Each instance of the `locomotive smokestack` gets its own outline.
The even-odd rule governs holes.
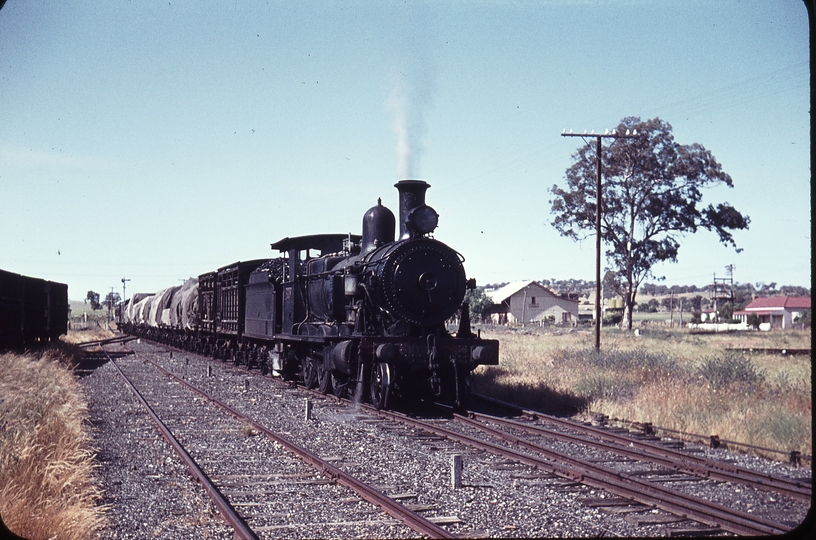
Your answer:
[[[431,186],[427,183],[421,180],[401,180],[394,185],[399,190],[399,225],[400,229],[399,238],[401,240],[411,238],[411,232],[409,222],[409,213],[416,208],[421,206],[425,206],[425,192]]]

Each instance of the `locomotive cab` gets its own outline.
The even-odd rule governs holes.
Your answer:
[[[303,332],[309,333],[308,329],[316,324],[336,322],[334,316],[339,312],[334,300],[341,298],[342,284],[331,278],[331,271],[339,262],[348,258],[354,248],[361,240],[360,236],[348,234],[324,234],[289,238],[285,238],[275,243],[271,244],[271,248],[285,253],[285,264],[287,272],[281,285],[282,301],[282,309],[281,334],[299,335]],[[311,250],[319,252],[317,257],[311,257]]]

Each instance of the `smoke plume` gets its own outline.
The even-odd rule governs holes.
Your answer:
[[[428,19],[421,14],[414,13],[404,28],[414,30],[404,35],[399,46],[398,62],[399,66],[392,72],[392,89],[386,105],[393,116],[392,129],[396,135],[397,165],[397,179],[417,178],[419,174],[419,162],[425,148],[427,127],[426,116],[432,105],[435,88],[435,71],[428,50],[430,44]]]

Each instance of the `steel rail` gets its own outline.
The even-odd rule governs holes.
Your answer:
[[[119,344],[123,344],[129,341],[137,339],[136,337],[127,335],[123,335],[104,339],[85,342],[77,344],[81,349],[84,349],[92,347],[101,347],[105,345]]]
[[[640,502],[656,505],[672,513],[683,515],[713,526],[717,526],[738,534],[780,534],[787,531],[780,524],[678,492],[656,484],[636,478],[626,473],[610,471],[603,468],[529,442],[460,415],[454,415],[459,422],[538,453],[585,471],[586,476],[610,483],[612,488],[627,492]]]
[[[595,487],[649,506],[656,506],[674,514],[737,534],[746,535],[777,535],[788,531],[782,525],[745,513],[736,511],[714,503],[689,496],[618,472],[610,471],[561,453],[531,443],[457,414],[453,416],[459,422],[537,453],[547,458],[536,457],[516,450],[411,418],[403,414],[383,410],[377,411],[372,407],[365,406],[383,418],[396,420],[463,444],[510,458],[517,461],[590,486]]]
[[[621,435],[573,421],[519,408],[514,405],[482,396],[477,397],[518,411],[523,414],[556,425],[590,434],[604,442],[573,435],[555,432],[540,425],[531,426],[507,419],[478,413],[470,413],[475,417],[520,429],[533,434],[577,442],[625,455],[632,455],[632,448],[643,448],[641,457],[676,470],[697,476],[747,485],[774,491],[801,500],[812,501],[812,489],[804,482],[761,473],[727,463],[691,455]]]
[[[593,428],[576,424],[566,423],[559,419],[552,420],[560,425],[574,429],[588,428],[587,432],[597,435],[601,440],[573,434],[557,432],[540,425],[528,425],[511,420],[478,413],[470,413],[474,418],[521,430],[531,434],[589,446],[621,455],[647,461],[684,473],[703,478],[723,481],[758,487],[805,501],[812,501],[812,491],[802,483],[779,478],[738,467],[725,463],[717,462],[659,447],[650,443],[609,433],[596,433]],[[551,421],[547,416],[545,421]]]
[[[414,512],[407,509],[401,504],[354,477],[327,462],[316,455],[284,438],[257,421],[245,415],[227,404],[177,376],[163,367],[148,359],[134,352],[138,356],[183,385],[207,399],[229,413],[237,419],[250,424],[256,429],[307,463],[320,472],[330,477],[340,484],[350,489],[367,501],[382,508],[387,514],[401,522],[414,531],[432,538],[457,538],[457,536]]]
[[[258,540],[257,536],[249,527],[243,519],[234,509],[212,481],[190,455],[156,414],[141,394],[103,347],[101,347],[134,395],[141,403],[165,439],[188,468],[193,475],[201,484],[225,520],[233,529],[236,538],[247,540]]]
[[[555,462],[571,461],[574,468],[566,467],[564,477],[598,487],[644,504],[656,506],[668,511],[735,534],[754,535],[780,534],[789,530],[778,523],[758,518],[754,515],[733,510],[718,504],[682,494],[661,486],[626,475],[587,464],[563,454],[552,451],[519,438],[488,427],[460,415],[455,415],[456,419],[466,423],[473,422],[472,427],[485,431],[492,431],[492,435],[507,440],[520,446],[528,446],[531,450],[548,455]],[[524,461],[530,465],[547,469],[556,474],[560,474],[557,468],[552,468],[552,464],[512,450],[426,423],[403,414],[390,411],[379,410],[367,404],[359,404],[365,409],[386,418],[409,423],[447,438],[522,461],[532,458],[532,462]],[[731,468],[750,473],[754,472],[725,463],[725,468]],[[593,484],[595,473],[604,484]],[[536,416],[547,416],[529,411],[521,411],[525,414]],[[616,491],[622,479],[626,485]],[[304,389],[306,392],[318,394],[317,390]],[[336,396],[319,394],[330,399]],[[335,398],[339,401],[350,401],[347,399]],[[635,441],[627,438],[627,444]],[[654,446],[658,450],[669,450]]]

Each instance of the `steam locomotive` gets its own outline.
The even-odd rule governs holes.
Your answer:
[[[464,407],[470,391],[471,372],[479,365],[498,365],[498,341],[483,339],[471,332],[467,303],[463,304],[466,288],[475,288],[475,281],[466,279],[462,255],[431,236],[438,223],[438,213],[425,203],[425,191],[431,186],[422,180],[403,180],[394,185],[399,191],[399,236],[395,241],[395,215],[379,201],[363,215],[361,236],[346,234],[325,234],[285,238],[270,245],[282,255],[277,258],[237,262],[153,295],[134,296],[120,310],[120,328],[124,331],[260,369],[342,397],[360,391],[378,408],[388,408],[398,399],[409,400],[425,396]],[[445,323],[460,312],[458,331],[450,333]]]

